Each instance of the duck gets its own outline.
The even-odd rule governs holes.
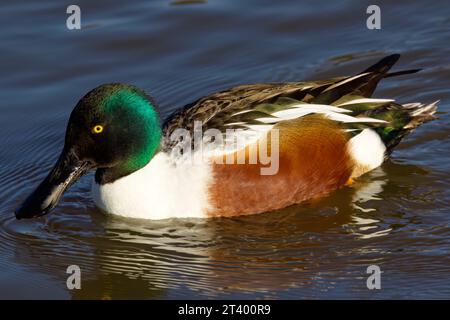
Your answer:
[[[142,89],[132,85],[121,83],[103,84],[88,92],[76,105],[69,117],[62,151],[52,170],[15,212],[16,219],[39,217],[51,211],[57,204],[66,190],[83,175],[94,170],[92,196],[96,206],[106,213],[130,218],[149,219],[230,217],[269,212],[323,197],[338,189],[351,185],[357,178],[382,165],[403,138],[422,124],[435,118],[438,101],[427,103],[415,102],[400,104],[393,99],[372,98],[374,92],[381,79],[415,73],[420,69],[389,72],[401,55],[392,53],[360,73],[325,80],[242,85],[205,96],[183,107],[162,121],[158,107],[154,99]],[[192,139],[200,130],[205,137]],[[244,137],[240,143],[227,143]]]

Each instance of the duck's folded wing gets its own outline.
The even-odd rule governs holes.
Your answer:
[[[200,123],[203,132],[209,129],[214,129],[224,132],[228,129],[268,129],[278,122],[317,113],[322,114],[333,120],[348,124],[348,130],[357,130],[363,123],[374,125],[386,122],[384,120],[367,117],[374,109],[392,103],[393,100],[385,99],[369,99],[380,79],[389,76],[388,71],[393,64],[398,60],[399,55],[393,55],[385,58],[363,72],[354,76],[337,78],[323,81],[259,84],[237,86],[228,90],[206,96],[188,105],[168,118],[163,126],[163,149],[170,150],[177,143],[170,137],[176,129],[188,130],[193,136],[195,123]],[[405,73],[418,71],[412,70]]]

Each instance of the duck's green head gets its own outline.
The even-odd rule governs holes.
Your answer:
[[[159,148],[161,136],[161,131],[159,115],[154,102],[145,92],[133,86],[122,84],[107,84],[98,87],[86,94],[78,103],[72,112],[66,129],[65,144],[62,152],[55,166],[44,180],[16,212],[16,218],[29,218],[43,215],[47,213],[55,206],[66,189],[86,172],[92,169],[97,169],[95,176],[96,182],[102,184],[109,183],[144,167],[152,158]]]

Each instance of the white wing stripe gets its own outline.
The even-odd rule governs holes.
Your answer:
[[[338,105],[339,106],[343,106],[355,104],[372,103],[378,103],[382,104],[390,102],[394,102],[396,100],[390,99],[377,99],[367,98],[363,98],[361,99],[357,99],[349,101],[346,102]]]
[[[346,113],[349,110],[333,107],[326,106],[319,108],[306,108],[308,107],[290,109],[276,112],[273,114],[273,118],[269,117],[265,117],[256,119],[256,120],[266,124],[275,123],[286,120],[290,120],[294,119],[310,114],[314,113],[319,114],[323,114],[332,120],[337,121],[348,123],[360,123],[364,122],[369,123],[386,123],[386,121],[367,117],[354,117],[349,115],[343,114],[343,109]],[[334,110],[338,110],[340,112],[335,112]]]
[[[333,120],[342,122],[347,123],[363,123],[361,122],[370,123],[387,123],[387,122],[383,120],[365,117],[354,117],[346,115],[334,113],[328,113],[324,115]]]

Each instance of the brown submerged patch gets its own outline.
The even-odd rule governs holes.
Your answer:
[[[273,175],[260,175],[260,169],[269,165],[257,164],[248,164],[248,148],[258,148],[254,145],[247,148],[245,164],[213,164],[213,181],[209,189],[209,197],[212,209],[208,212],[208,216],[226,216],[245,215],[266,212],[286,207],[310,199],[318,197],[345,185],[349,179],[352,171],[353,165],[351,158],[347,151],[348,136],[335,122],[320,116],[314,115],[278,123],[274,128],[279,129],[279,171]]]

